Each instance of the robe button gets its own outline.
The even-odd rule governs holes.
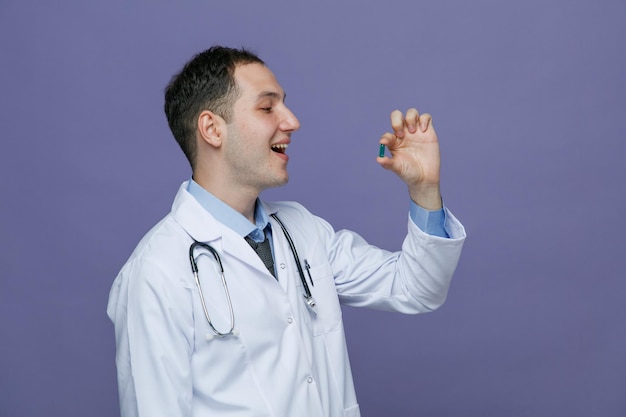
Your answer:
[[[281,269],[285,269],[286,267],[285,263],[281,263],[280,266]]]
[[[287,320],[288,323],[291,324],[293,323],[293,318],[291,317],[290,316]]]
[[[308,377],[307,380],[307,381],[309,384],[313,382],[313,378],[312,377]]]

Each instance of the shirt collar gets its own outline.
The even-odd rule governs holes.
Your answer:
[[[253,224],[240,213],[225,203],[203,188],[191,178],[187,187],[188,192],[200,203],[202,207],[210,213],[216,220],[230,228],[243,237],[250,235],[254,241],[262,241],[264,238],[264,229],[269,225],[269,216],[258,198],[255,205],[255,224]]]

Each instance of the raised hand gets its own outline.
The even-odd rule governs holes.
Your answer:
[[[391,124],[393,133],[386,133],[381,136],[380,143],[388,147],[392,157],[378,157],[377,162],[384,168],[396,173],[407,185],[412,199],[417,204],[428,210],[434,210],[442,208],[439,184],[440,180],[440,156],[438,139],[432,123],[432,117],[428,114],[421,114],[414,108],[410,108],[404,116],[399,110],[394,110],[391,114]]]

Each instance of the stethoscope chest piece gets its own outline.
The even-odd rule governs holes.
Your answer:
[[[305,294],[303,294],[303,295],[305,299],[305,303],[309,311],[310,311],[315,314],[317,314],[316,309],[315,310],[316,304],[315,299],[311,296],[306,297],[308,296]]]

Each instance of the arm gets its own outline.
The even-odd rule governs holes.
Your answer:
[[[342,230],[335,232],[328,223],[321,221],[320,235],[324,239],[338,295],[342,304],[410,314],[428,312],[436,309],[444,303],[452,277],[457,265],[465,237],[465,230],[452,213],[446,210],[446,230],[450,230],[450,238],[442,238],[426,234],[409,219],[408,224],[408,233],[400,252],[389,252],[370,245],[359,235],[353,232]]]
[[[190,360],[193,343],[193,324],[189,320],[193,316],[188,291],[175,280],[170,279],[157,264],[145,260],[135,259],[125,267],[117,278],[111,290],[107,312],[115,326],[116,344],[116,359],[121,411],[122,417],[190,416],[192,390]]]
[[[343,231],[337,233],[334,237],[330,252],[335,265],[341,265],[335,271],[346,271],[336,275],[336,286],[342,302],[349,305],[411,313],[425,312],[438,308],[445,300],[451,279],[457,264],[465,236],[463,227],[446,208],[441,214],[442,226],[448,239],[429,235],[423,232],[424,226],[416,227],[414,212],[408,225],[408,235],[403,244],[402,252],[392,253],[373,248],[355,234]],[[377,162],[384,168],[396,173],[407,185],[412,202],[426,210],[443,210],[440,189],[440,156],[438,140],[432,124],[431,116],[427,114],[420,115],[416,109],[409,109],[405,116],[398,110],[391,113],[391,123],[394,133],[385,133],[379,141],[390,149],[392,158],[378,157]],[[345,258],[345,253],[350,253],[349,262]]]

